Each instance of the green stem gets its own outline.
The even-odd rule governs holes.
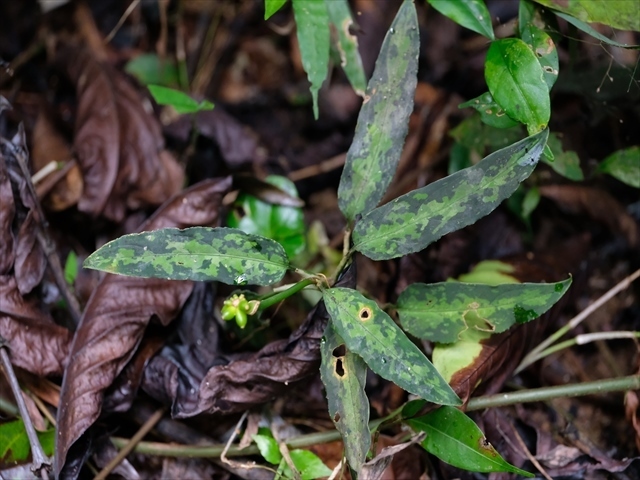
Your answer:
[[[277,292],[262,299],[258,308],[258,312],[264,310],[282,301],[298,292],[306,287],[315,283],[315,278],[307,278],[295,284],[289,288],[281,292]]]
[[[474,398],[469,401],[466,411],[470,411],[529,402],[544,401],[562,397],[569,397],[619,391],[635,390],[640,389],[640,376],[634,375],[612,379],[601,380],[585,383],[541,388]],[[138,453],[174,457],[219,458],[226,445],[209,445],[199,446],[168,444],[156,442],[140,442],[134,450]],[[291,448],[302,448],[338,440],[342,437],[336,429],[328,431],[312,433],[290,439],[285,443]],[[255,455],[259,454],[257,446],[251,445],[242,449],[235,445],[231,445],[227,451],[227,457]],[[395,419],[400,419],[399,409],[382,419],[373,420],[369,424],[370,430],[374,431],[386,422],[396,423]],[[112,437],[112,441],[119,449],[129,443],[129,439]]]

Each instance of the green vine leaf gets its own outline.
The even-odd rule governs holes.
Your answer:
[[[461,401],[426,357],[395,323],[374,301],[367,299],[355,290],[337,287],[322,291],[324,300],[336,331],[344,340],[348,349],[361,357],[374,372],[398,385],[405,390],[431,402],[449,405],[460,405]]]
[[[475,329],[492,333],[501,333],[517,323],[525,323],[542,315],[564,295],[571,283],[571,279],[551,284],[522,283],[493,286],[478,284],[448,282],[429,284],[415,283],[406,288],[398,298],[397,309],[403,329],[416,337],[442,343],[452,343],[458,341],[462,332],[468,329]]]
[[[356,224],[353,234],[353,249],[374,260],[391,259],[419,251],[446,234],[471,224],[492,211],[515,191],[520,183],[529,176],[535,167],[546,143],[548,130],[539,133],[491,154],[474,166],[457,172],[445,178],[419,189],[415,190],[371,211]]]
[[[488,51],[485,63],[485,79],[490,92],[495,101],[501,106],[509,117],[527,125],[529,133],[537,133],[545,128],[550,118],[550,104],[549,89],[544,78],[544,71],[538,59],[532,49],[523,40],[511,38],[494,41]]]
[[[461,411],[452,407],[444,406],[421,417],[405,421],[416,431],[428,433],[426,437],[421,444],[424,449],[447,463],[455,467],[475,472],[509,472],[531,478],[535,476],[506,462],[484,436],[482,432],[474,422]]]
[[[185,93],[174,89],[158,85],[147,85],[147,87],[156,102],[161,105],[170,105],[180,114],[195,113],[201,111],[213,110],[214,104],[206,100],[198,102]]]
[[[482,0],[427,0],[431,5],[442,14],[449,18],[460,25],[478,33],[492,40],[495,40],[490,14],[485,4]]]
[[[293,0],[293,9],[297,30],[297,35],[303,68],[307,73],[308,79],[311,84],[310,88],[313,99],[313,106],[314,116],[317,120],[319,114],[318,103],[318,93],[328,73],[330,42],[329,17],[324,0]]]
[[[330,416],[343,439],[346,458],[350,467],[358,473],[366,460],[366,456],[371,445],[371,433],[368,425],[369,421],[370,408],[368,399],[364,390],[366,378],[367,366],[363,359],[344,347],[345,342],[335,331],[333,326],[330,322],[325,330],[321,345],[322,362],[320,371],[322,380],[325,385]]]
[[[266,20],[270,18],[274,14],[284,6],[287,0],[265,0],[264,5],[265,3],[265,12],[264,19]]]
[[[353,221],[357,215],[367,213],[379,203],[392,179],[398,163],[408,129],[408,120],[412,111],[417,78],[418,58],[420,45],[416,10],[412,1],[406,0],[401,6],[385,38],[371,79],[368,85],[364,102],[359,115],[353,142],[348,152],[338,191],[339,207],[349,221]]]
[[[175,280],[218,281],[232,285],[269,285],[280,281],[289,267],[287,256],[282,246],[273,240],[254,235],[247,234],[237,229],[225,228],[194,227],[185,229],[167,228],[154,231],[125,235],[106,244],[88,257],[84,263],[84,267],[122,275],[150,278],[161,278]]]

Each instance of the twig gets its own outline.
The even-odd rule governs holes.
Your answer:
[[[317,164],[302,168],[289,173],[288,178],[292,181],[298,181],[315,176],[320,174],[329,172],[343,166],[346,160],[346,153],[342,153],[321,162]]]
[[[577,335],[576,337],[556,344],[544,350],[531,359],[532,363],[552,354],[575,345],[582,345],[596,341],[627,338],[628,339],[633,339],[640,338],[640,332],[634,331],[614,331],[612,332],[597,332],[586,334]]]
[[[527,354],[516,369],[514,373],[518,373],[535,361],[535,357],[570,330],[576,327],[592,313],[611,299],[618,293],[626,288],[635,280],[640,276],[640,268],[633,273],[621,281],[575,317],[549,337],[538,345]]]
[[[105,38],[104,40],[104,44],[108,44],[113,38],[124,23],[140,2],[140,0],[133,0],[131,4],[127,8],[121,17],[118,22]]]
[[[7,379],[9,383],[25,427],[31,448],[32,460],[33,460],[31,470],[36,475],[40,475],[44,479],[48,478],[48,471],[51,466],[51,462],[43,451],[36,432],[31,420],[19,385],[6,349],[6,342],[4,338],[0,337],[0,360]]]
[[[151,416],[141,427],[131,439],[122,448],[118,453],[94,478],[94,480],[105,480],[110,473],[132,452],[137,445],[162,418],[166,412],[164,407],[155,411]]]
[[[532,454],[526,445],[524,441],[519,433],[515,427],[512,431],[522,451],[518,453],[524,454],[524,455],[537,469],[543,477],[547,480],[553,480],[548,474],[542,466]],[[517,451],[516,446],[512,444],[509,438],[506,434],[506,432],[503,432],[499,425],[497,425],[497,429],[502,436],[505,441],[512,447],[514,451]]]
[[[81,311],[79,303],[75,297],[71,292],[65,279],[63,270],[56,252],[55,247],[53,242],[48,234],[46,218],[39,201],[33,184],[31,180],[31,175],[28,168],[25,150],[20,146],[1,138],[0,140],[9,150],[18,163],[29,193],[32,197],[37,215],[38,224],[37,239],[39,244],[46,256],[57,286],[66,302],[75,326],[79,324],[81,316]],[[24,127],[20,123],[19,130],[21,145],[25,145],[24,135]]]

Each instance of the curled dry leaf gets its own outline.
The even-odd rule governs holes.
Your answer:
[[[184,178],[182,170],[173,157],[163,149],[163,140],[158,122],[145,110],[138,94],[122,74],[95,59],[87,49],[67,49],[60,55],[77,90],[78,104],[74,143],[78,163],[83,175],[84,189],[78,203],[78,209],[95,216],[102,215],[114,221],[120,221],[124,218],[127,208],[131,209],[160,204],[181,188]]]
[[[74,338],[68,366],[62,384],[60,407],[58,411],[58,433],[56,440],[55,472],[59,476],[67,464],[75,465],[77,459],[85,454],[86,446],[75,443],[97,419],[101,411],[104,391],[108,388],[137,350],[148,323],[153,317],[165,326],[176,317],[193,288],[193,281],[174,281],[107,275],[100,283],[89,300]],[[198,225],[213,226],[219,222],[219,206],[230,185],[230,178],[202,182],[175,196],[139,228],[146,231],[169,227],[184,228]],[[67,458],[72,447],[73,453]]]

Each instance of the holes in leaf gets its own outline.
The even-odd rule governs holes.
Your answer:
[[[359,319],[364,322],[365,321],[369,320],[372,316],[372,312],[371,308],[365,306],[361,308],[358,314]]]
[[[345,357],[346,351],[345,345],[341,345],[333,349],[332,354],[335,358]]]
[[[243,206],[239,205],[235,205],[233,209],[233,213],[238,220],[242,219],[246,216],[246,212]]]
[[[337,411],[336,413],[333,417],[333,419],[334,423],[338,423],[341,417],[339,413]]]
[[[342,378],[345,374],[344,366],[343,365],[342,358],[338,358],[336,361],[335,367],[335,371],[338,376]]]

